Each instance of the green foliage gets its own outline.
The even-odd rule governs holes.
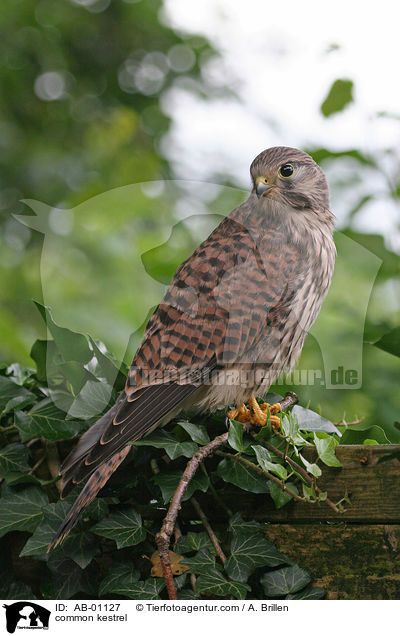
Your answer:
[[[341,111],[353,101],[353,90],[354,86],[352,80],[337,79],[332,85],[327,96],[321,106],[321,113],[327,118],[333,114]]]
[[[51,321],[54,340],[34,344],[36,370],[14,364],[0,369],[0,402],[2,410],[0,421],[0,477],[2,481],[0,507],[0,540],[17,541],[19,533],[24,532],[25,539],[18,558],[29,558],[38,565],[36,581],[29,594],[20,577],[14,594],[38,598],[121,597],[143,599],[165,598],[166,592],[163,578],[152,577],[148,560],[155,551],[154,536],[161,525],[165,509],[175,491],[187,462],[200,447],[225,430],[225,414],[218,412],[209,417],[193,415],[132,444],[131,453],[60,546],[48,554],[47,548],[75,498],[74,492],[61,502],[50,467],[58,453],[63,459],[75,443],[76,437],[100,416],[117,394],[109,382],[125,376],[124,369],[102,345],[93,346],[93,339],[53,325],[48,309],[42,312]],[[257,433],[244,433],[242,423],[230,421],[227,444],[220,453],[206,460],[190,482],[183,499],[182,534],[174,547],[175,552],[184,556],[183,562],[196,577],[194,591],[186,572],[175,579],[180,598],[320,598],[325,591],[310,587],[310,575],[279,552],[268,540],[265,525],[243,517],[235,502],[240,491],[256,494],[263,506],[271,499],[277,508],[288,505],[293,497],[322,505],[329,494],[316,490],[322,466],[341,467],[334,451],[342,435],[347,443],[388,442],[383,429],[358,422],[336,426],[315,412],[298,406],[281,414],[281,431],[273,431],[270,421]],[[222,564],[209,537],[190,502],[194,492],[206,511],[227,557]],[[80,386],[81,369],[90,370],[92,379]],[[68,374],[61,374],[59,369],[70,362]],[[216,505],[223,519],[213,518]],[[269,395],[268,402],[276,401],[281,396]],[[8,560],[7,551],[3,551],[3,560]]]

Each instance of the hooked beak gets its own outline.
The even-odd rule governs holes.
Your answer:
[[[270,191],[271,189],[275,187],[275,184],[271,184],[266,182],[264,178],[259,178],[258,180],[257,178],[256,186],[255,190],[258,198],[259,198]]]

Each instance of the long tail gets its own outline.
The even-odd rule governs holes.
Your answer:
[[[54,548],[62,542],[77,522],[82,512],[86,507],[96,496],[100,490],[125,458],[132,446],[128,445],[121,451],[115,454],[97,469],[90,478],[72,506],[49,546],[47,552]]]

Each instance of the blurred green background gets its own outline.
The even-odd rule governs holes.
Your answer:
[[[57,323],[101,339],[117,357],[129,363],[150,310],[158,303],[176,267],[225,215],[245,198],[250,177],[241,167],[268,145],[298,145],[271,124],[271,136],[262,128],[246,157],[231,141],[248,135],[241,116],[232,115],[232,104],[249,110],[231,76],[222,72],[226,54],[213,30],[197,29],[195,14],[189,30],[176,25],[161,1],[87,0],[3,0],[0,16],[0,360],[8,364],[16,361],[32,366],[29,351],[36,338],[45,336],[45,326],[32,298],[51,306]],[[299,394],[301,401],[336,421],[365,417],[367,422],[383,425],[391,442],[400,439],[395,422],[400,419],[399,358],[371,344],[400,324],[399,299],[400,257],[387,235],[399,232],[399,218],[393,212],[388,226],[384,210],[397,210],[400,187],[399,152],[394,142],[360,147],[342,142],[330,145],[324,132],[357,103],[357,85],[352,79],[338,77],[326,88],[313,114],[317,131],[304,146],[327,172],[334,202],[340,202],[339,256],[334,285],[312,334],[308,338],[298,368],[308,370],[323,368],[322,356],[348,356],[357,365],[362,352],[362,386],[355,389],[337,389],[295,382],[288,386]],[[211,163],[205,161],[191,136],[183,147],[179,111],[186,102],[185,117],[200,136],[199,123],[189,104],[211,109],[204,133],[224,107],[234,123],[227,133],[226,153],[232,146],[232,166],[215,149]],[[370,203],[382,196],[383,187],[382,233],[359,221],[370,214]],[[390,121],[398,135],[399,117],[389,109],[369,114],[371,121]],[[35,215],[21,223],[14,215]],[[356,199],[345,199],[353,185]],[[220,68],[219,81],[210,69]]]

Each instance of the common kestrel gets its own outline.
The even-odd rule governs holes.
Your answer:
[[[323,172],[307,153],[288,147],[273,147],[259,154],[251,164],[252,190],[247,200],[229,214],[187,260],[179,266],[163,299],[149,320],[142,342],[133,360],[125,388],[114,406],[86,432],[61,467],[64,496],[75,485],[89,478],[58,531],[50,547],[62,541],[74,525],[85,507],[91,502],[129,452],[130,444],[170,421],[179,411],[189,405],[201,409],[234,406],[229,415],[242,421],[249,417],[263,425],[266,417],[255,398],[264,394],[281,372],[290,370],[299,356],[307,333],[317,316],[330,285],[335,261],[335,247],[332,236],[334,215],[330,212],[328,185]],[[242,404],[248,400],[250,411]]]

